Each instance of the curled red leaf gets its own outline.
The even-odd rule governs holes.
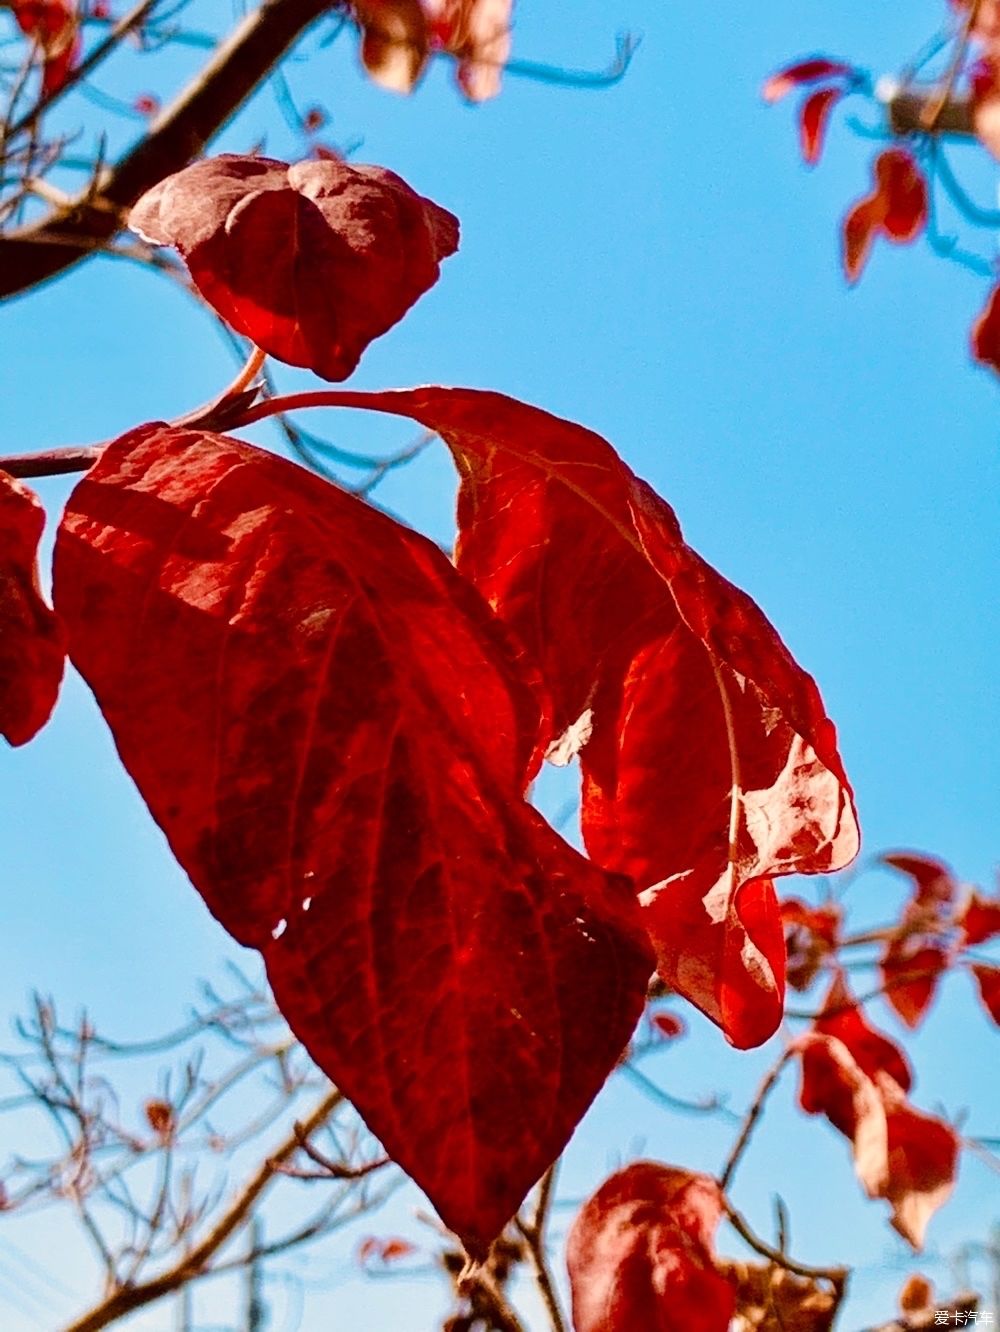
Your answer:
[[[816,90],[803,101],[799,115],[801,152],[805,162],[810,165],[815,165],[821,157],[826,131],[831,113],[839,100],[845,95],[844,89],[837,87]]]
[[[41,595],[38,581],[37,553],[44,526],[44,511],[35,493],[23,483],[0,470],[0,734],[13,746],[21,746],[31,739],[48,720],[56,701],[64,667],[65,654],[61,626]]]
[[[798,87],[822,81],[850,77],[854,72],[851,66],[843,62],[821,57],[815,57],[796,62],[784,67],[768,78],[763,86],[762,93],[764,100],[770,103],[776,102]]]
[[[834,979],[828,992],[823,1009],[813,1028],[816,1033],[836,1038],[844,1045],[863,1072],[872,1079],[880,1072],[886,1072],[905,1092],[912,1086],[912,1073],[904,1053],[892,1040],[869,1025],[860,1005],[850,992],[842,975],[838,974]]]
[[[776,1030],[783,1008],[784,940],[772,875],[825,872],[845,865],[857,852],[858,832],[849,786],[815,682],[798,665],[756,604],[686,545],[673,511],[595,433],[500,394],[429,388],[408,392],[326,395],[331,403],[403,414],[438,432],[451,448],[460,471],[458,568],[477,586],[537,664],[553,703],[555,747],[561,757],[579,749],[583,778],[583,832],[589,853],[599,863],[634,879],[664,981],[707,1013],[739,1047],[759,1044]]]
[[[718,1183],[709,1176],[646,1161],[635,1163],[611,1176],[581,1208],[567,1240],[567,1263],[572,1293],[574,1332],[673,1332],[680,1327],[695,1332],[726,1332],[735,1307],[735,1286],[715,1269],[714,1236],[723,1209]]]
[[[944,1121],[916,1110],[909,1104],[900,1088],[883,1075],[878,1084],[886,1110],[888,1137],[888,1179],[884,1195],[892,1207],[891,1225],[917,1251],[923,1246],[927,1226],[932,1216],[948,1199],[954,1190],[960,1142],[955,1130]]]
[[[641,1012],[652,961],[630,885],[575,853],[521,798],[539,753],[540,709],[505,628],[437,547],[348,493],[271,454],[223,436],[153,424],[111,443],[70,498],[56,545],[56,600],[68,628],[71,656],[97,697],[125,764],[179,860],[217,918],[240,942],[261,949],[279,1008],[314,1059],[344,1091],[391,1155],[425,1189],[446,1223],[480,1256],[563,1146],[625,1047]]]
[[[367,72],[376,83],[392,91],[406,93],[413,89],[423,72],[429,53],[429,37],[427,19],[421,0],[354,0],[353,8],[362,33],[361,58]]]
[[[929,202],[926,181],[915,158],[907,149],[891,148],[880,152],[873,165],[874,190],[848,211],[842,226],[844,268],[849,281],[854,282],[860,277],[875,239],[880,235],[897,244],[913,242],[927,224]]]
[[[368,343],[391,328],[439,276],[439,262],[458,248],[458,222],[451,214],[414,192],[400,177],[381,167],[352,165],[330,157],[290,165],[265,158],[226,154],[194,164],[162,181],[140,199],[129,215],[129,225],[150,242],[177,246],[203,296],[224,319],[263,350],[291,364],[308,367],[329,380],[343,380],[353,371]]]

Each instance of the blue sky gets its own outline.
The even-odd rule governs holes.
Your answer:
[[[837,219],[866,188],[873,146],[838,120],[818,170],[800,167],[791,106],[763,107],[760,80],[785,59],[822,50],[879,72],[897,70],[941,22],[943,0],[888,7],[850,0],[815,7],[780,0],[731,12],[677,0],[579,0],[574,7],[522,0],[514,36],[517,56],[567,67],[598,68],[610,60],[617,30],[643,36],[627,78],[599,94],[509,77],[500,100],[476,109],[461,104],[446,67],[434,68],[414,98],[397,99],[364,81],[349,37],[288,72],[302,106],[321,103],[332,117],[322,137],[393,169],[462,219],[463,243],[434,290],[367,355],[351,383],[364,388],[435,382],[496,388],[597,428],[675,507],[691,543],[762,605],[802,663],[817,676],[857,792],[867,857],[887,847],[918,846],[949,860],[963,879],[991,885],[998,856],[997,628],[1000,383],[967,360],[967,328],[986,296],[984,281],[920,245],[878,248],[860,286],[848,291],[839,272]],[[6,911],[0,1009],[13,1016],[38,986],[70,1011],[85,1003],[108,1033],[130,1037],[173,1026],[206,978],[237,954],[176,866],[125,774],[85,687],[69,679],[53,723],[26,749],[5,753],[1,823]],[[210,321],[161,278],[122,262],[99,260],[0,311],[3,453],[107,438],[144,419],[174,415],[209,397],[232,376],[232,360]],[[888,1315],[909,1261],[877,1204],[862,1203],[842,1142],[825,1126],[793,1113],[790,1078],[740,1172],[737,1201],[766,1233],[777,1190],[791,1209],[793,1250],[806,1260],[859,1263],[848,1327]],[[563,1177],[566,1198],[583,1198],[615,1163],[638,1153],[716,1170],[732,1136],[725,1122],[667,1116],[630,1084],[613,1082],[572,1143]],[[921,1108],[970,1109],[969,1132],[1000,1133],[983,1070],[996,1058],[996,1035],[976,1013],[965,978],[954,976],[912,1047]],[[298,1263],[309,1279],[301,1329],[424,1332],[443,1303],[437,1281],[363,1281],[343,1239]],[[744,1106],[769,1054],[739,1056],[696,1017],[691,1036],[650,1063],[649,1074],[678,1095],[725,1089]],[[386,481],[380,500],[442,541],[450,538],[455,480],[441,448]],[[931,1226],[931,1257],[984,1234],[996,1214],[995,1178],[966,1157],[958,1196]],[[19,1311],[15,1260],[0,1227],[0,1326],[24,1332],[71,1312],[74,1302],[54,1289]],[[266,129],[268,153],[294,158],[301,152],[265,88],[219,144],[245,150]],[[197,53],[168,50],[155,65],[124,57],[101,84],[125,97],[172,86]],[[316,420],[344,447],[391,447],[406,440],[406,428],[350,413]],[[902,885],[877,869],[860,876],[849,892],[858,923],[884,918],[899,903]],[[969,152],[955,158],[987,205],[996,197],[996,170]],[[231,1292],[199,1294],[199,1317],[224,1325]],[[77,1293],[89,1287],[84,1259],[66,1254],[64,1278]],[[385,1229],[413,1229],[409,1194],[394,1203]],[[70,484],[52,479],[37,486],[55,517]],[[275,1327],[295,1326],[282,1286],[274,1287]],[[133,1323],[152,1332],[171,1325],[164,1308]],[[193,9],[213,29],[223,7],[206,1]],[[65,122],[82,123],[94,110],[74,103]],[[312,381],[291,370],[280,381],[292,388]]]

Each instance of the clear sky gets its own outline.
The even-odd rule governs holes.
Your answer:
[[[367,354],[351,384],[371,388],[434,382],[496,388],[597,428],[675,507],[692,545],[761,603],[803,665],[817,676],[857,792],[867,855],[898,845],[924,848],[948,860],[963,879],[991,885],[997,858],[1000,720],[996,685],[1000,381],[967,360],[967,328],[986,296],[984,281],[920,245],[878,248],[858,289],[847,291],[838,267],[838,217],[867,187],[872,145],[837,119],[823,164],[811,174],[799,165],[791,106],[764,108],[759,83],[776,64],[815,50],[849,58],[877,73],[898,69],[941,22],[944,0],[875,7],[866,0],[729,6],[647,0],[521,0],[515,36],[516,55],[573,69],[606,65],[620,29],[643,36],[628,76],[612,90],[588,93],[510,77],[496,103],[465,107],[443,65],[407,100],[365,82],[349,36],[288,72],[302,106],[320,102],[332,117],[322,137],[396,171],[462,219],[462,246],[433,291]],[[236,949],[178,870],[125,774],[85,687],[68,679],[54,720],[32,745],[2,755],[0,816],[5,910],[0,1011],[20,1013],[33,986],[52,993],[69,1013],[86,1003],[101,1029],[126,1039],[169,1027]],[[0,453],[100,440],[148,418],[174,415],[210,397],[232,376],[232,360],[210,321],[161,278],[122,262],[99,260],[0,311]],[[904,1273],[919,1264],[949,1286],[943,1255],[984,1234],[998,1213],[996,1177],[966,1156],[957,1196],[930,1227],[930,1257],[914,1265],[886,1225],[882,1204],[862,1203],[842,1141],[825,1125],[793,1113],[790,1078],[741,1171],[735,1196],[762,1233],[770,1233],[774,1192],[789,1203],[793,1251],[804,1260],[858,1264],[847,1328],[890,1316]],[[272,1288],[275,1327],[317,1332],[426,1332],[443,1302],[437,1281],[364,1281],[345,1238],[285,1267],[307,1278],[301,1317],[282,1283]],[[572,1143],[562,1180],[566,1198],[583,1198],[617,1162],[642,1152],[679,1165],[717,1169],[732,1135],[725,1122],[669,1117],[629,1083],[612,1082]],[[996,1034],[977,1013],[966,978],[954,976],[912,1046],[919,1107],[970,1111],[966,1131],[997,1136]],[[85,1299],[93,1276],[74,1252],[58,1257],[59,1283],[30,1282],[11,1241],[47,1270],[53,1255],[11,1224],[0,1228],[0,1328],[14,1332],[53,1327]],[[727,1090],[739,1109],[774,1051],[741,1057],[694,1015],[691,1035],[649,1064],[649,1074],[678,1095]],[[436,538],[450,539],[455,481],[440,447],[385,483],[379,499]],[[221,142],[244,151],[266,130],[267,152],[293,158],[301,152],[266,88]],[[167,88],[198,53],[168,51],[156,67],[125,57],[101,85],[126,97]],[[878,869],[859,876],[849,895],[860,923],[884,917],[899,903],[902,885]],[[319,422],[345,448],[405,442],[406,428],[349,414]],[[233,1323],[227,1295],[205,1291],[196,1308],[205,1325]],[[985,204],[996,196],[995,170],[958,155]],[[192,9],[206,29],[222,30],[230,6],[207,0]],[[405,1194],[381,1225],[419,1238]],[[55,518],[70,484],[54,479],[37,486]],[[129,1324],[149,1332],[171,1326],[165,1307]],[[67,124],[94,114],[79,102],[66,110]],[[877,1024],[902,1035],[884,1010]]]

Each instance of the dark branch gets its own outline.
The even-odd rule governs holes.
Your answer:
[[[192,160],[235,113],[271,69],[303,33],[331,5],[329,0],[264,0],[259,8],[242,21],[216,50],[197,78],[158,116],[144,136],[116,164],[102,172],[95,183],[69,205],[53,211],[47,217],[0,238],[0,299],[17,295],[57,275],[105,245],[122,226],[125,213],[145,191]]]

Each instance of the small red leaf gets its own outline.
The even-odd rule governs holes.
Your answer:
[[[875,160],[873,170],[875,189],[849,211],[843,222],[843,263],[848,280],[854,282],[859,278],[867,261],[874,240],[879,234],[897,244],[909,243],[917,238],[927,224],[929,202],[926,182],[914,156],[907,149],[891,148],[883,151]]]
[[[914,884],[913,902],[921,908],[933,908],[950,905],[956,894],[958,885],[949,867],[941,860],[923,853],[902,851],[885,854],[881,858],[883,863],[909,876]]]
[[[971,336],[971,350],[974,359],[1000,373],[1000,284],[996,285],[991,292],[986,305],[973,326]]]
[[[416,193],[392,171],[328,158],[289,165],[266,158],[224,155],[194,164],[162,181],[140,199],[130,214],[129,225],[150,242],[178,247],[202,295],[224,319],[263,350],[291,364],[305,366],[330,380],[344,380],[354,369],[368,343],[391,328],[439,277],[439,262],[458,248],[458,223],[452,215]]]
[[[784,924],[796,926],[807,930],[830,949],[838,947],[843,911],[838,903],[827,903],[817,907],[812,907],[800,899],[792,897],[782,901],[780,905],[781,917]]]
[[[1000,898],[988,898],[980,896],[976,891],[972,891],[957,921],[963,932],[965,946],[971,946],[983,942],[1000,934]]]
[[[842,62],[819,57],[793,63],[776,72],[765,83],[762,90],[763,99],[770,103],[776,102],[798,87],[812,83],[833,79],[844,78],[853,74],[853,70],[851,66]]]
[[[429,38],[426,15],[420,0],[354,0],[353,8],[362,32],[361,59],[370,77],[381,86],[395,92],[409,93],[422,75],[429,51]]]
[[[886,1000],[910,1029],[916,1029],[928,1010],[934,996],[940,975],[948,968],[950,959],[946,950],[935,944],[924,944],[918,939],[904,937],[891,940],[880,962],[880,970]]]
[[[567,1240],[567,1263],[572,1293],[574,1332],[677,1332],[726,1332],[735,1307],[734,1286],[715,1269],[714,1236],[723,1208],[718,1182],[708,1176],[651,1162],[637,1162],[609,1178],[580,1210]]]
[[[43,599],[38,585],[37,553],[44,526],[44,511],[32,489],[0,470],[0,734],[14,747],[28,742],[48,720],[56,701],[63,672],[65,655],[62,632],[54,614]]]
[[[593,432],[496,393],[428,388],[405,393],[337,393],[333,403],[406,415],[442,435],[460,469],[458,567],[481,591],[537,664],[554,703],[554,739],[575,728],[583,767],[583,836],[593,859],[636,882],[664,981],[707,1013],[739,1047],[759,1044],[777,1029],[783,1008],[784,939],[771,876],[839,869],[857,853],[858,833],[851,793],[815,683],[797,664],[757,605],[686,546],[673,511]]]
[[[169,1140],[173,1134],[176,1124],[174,1107],[168,1102],[161,1099],[151,1099],[146,1102],[143,1108],[145,1117],[150,1127],[156,1135],[165,1141]]]
[[[671,1040],[676,1039],[684,1035],[687,1029],[684,1020],[678,1015],[668,1011],[661,1011],[652,1014],[651,1023],[657,1035],[664,1040]]]
[[[821,156],[830,115],[836,104],[845,94],[842,88],[834,87],[819,90],[808,96],[802,104],[800,111],[800,141],[803,160],[810,165],[816,165]]]
[[[374,1260],[385,1266],[415,1252],[415,1247],[411,1242],[399,1237],[380,1238],[369,1236],[359,1243],[357,1253],[358,1261],[363,1265]]]
[[[79,24],[73,0],[13,0],[11,6],[16,20],[23,33],[37,42],[43,56],[42,92],[47,95],[57,92],[64,84],[77,62],[80,49]]]
[[[985,1008],[996,1024],[1000,1027],[1000,967],[981,964],[975,964],[971,969],[978,985],[981,998]]]
[[[490,99],[500,92],[502,69],[509,58],[512,0],[425,0],[426,9],[431,17],[430,32],[435,46],[455,57],[458,63],[457,74],[459,86],[469,100],[476,102]]]
[[[436,546],[335,486],[271,454],[223,436],[153,424],[111,443],[69,500],[56,549],[56,600],[68,629],[72,658],[96,695],[125,764],[179,860],[215,915],[240,942],[262,950],[279,1007],[306,1049],[352,1101],[386,1149],[428,1193],[446,1223],[480,1256],[563,1146],[625,1047],[641,1012],[652,962],[630,884],[578,856],[521,798],[539,757],[539,708],[504,627]]]
[[[133,108],[138,114],[149,117],[156,115],[160,109],[160,99],[155,95],[146,93],[138,95],[133,102]]]

